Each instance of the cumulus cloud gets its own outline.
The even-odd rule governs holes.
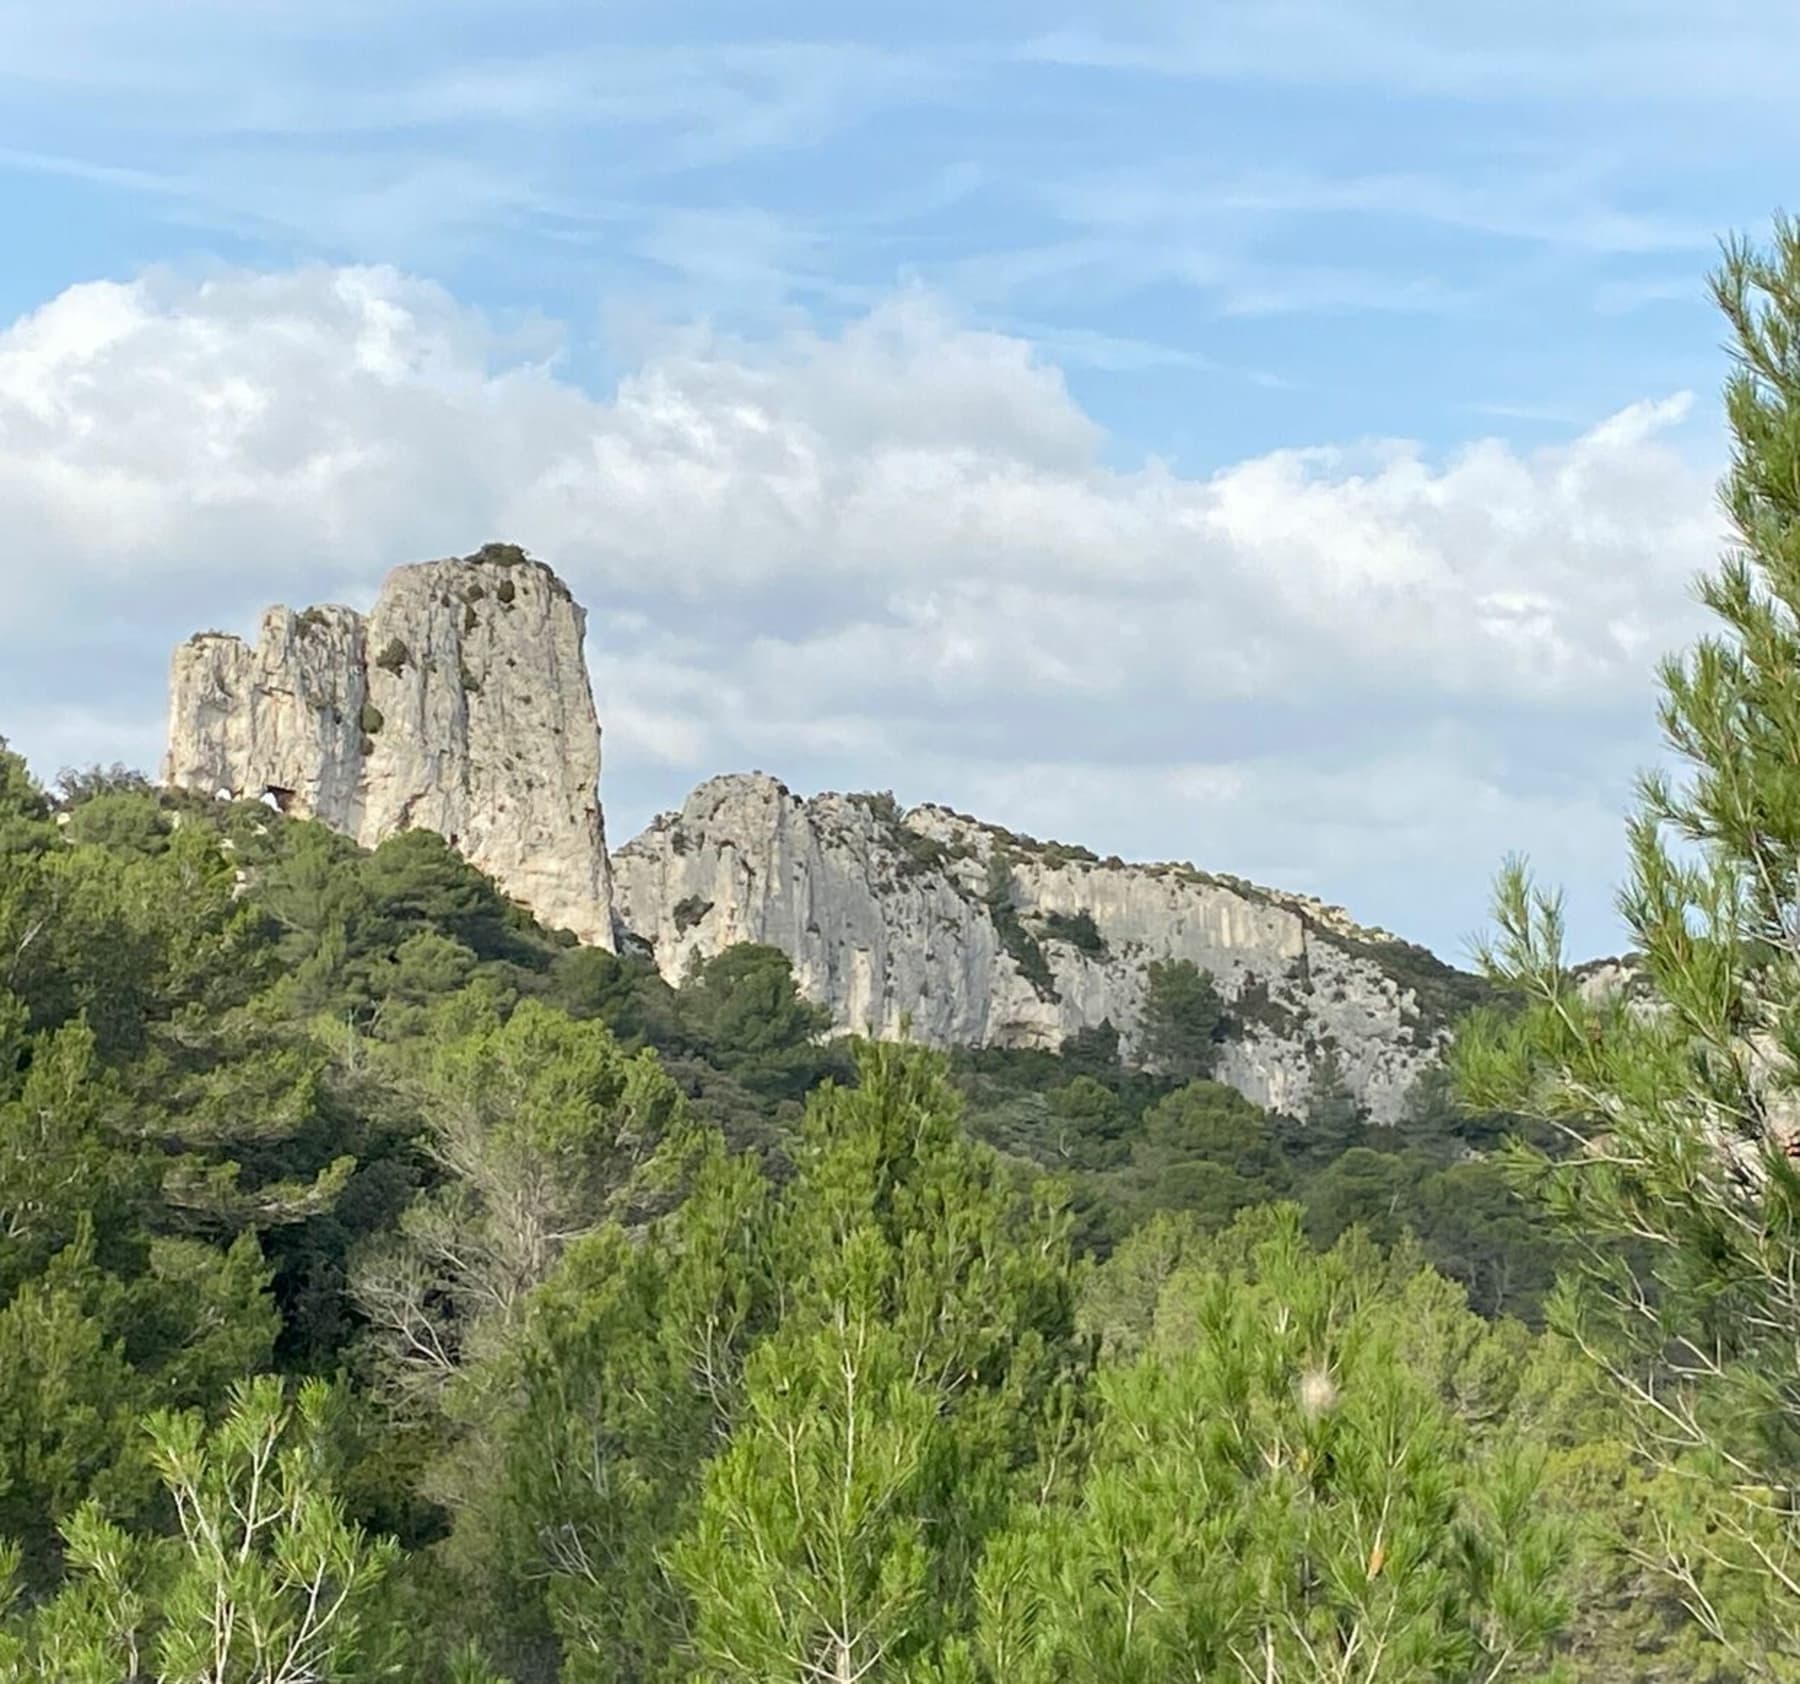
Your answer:
[[[1462,908],[1426,914],[1428,935],[1474,923],[1492,850],[1546,836],[1551,856],[1610,848],[1611,801],[1643,743],[1653,659],[1691,629],[1685,583],[1719,543],[1706,478],[1670,439],[1688,397],[1647,400],[1533,454],[1486,439],[1437,460],[1401,441],[1276,452],[1196,478],[1154,461],[1121,469],[1056,368],[1020,338],[963,328],[924,293],[901,293],[841,332],[745,345],[700,330],[663,344],[604,396],[574,383],[541,330],[503,331],[437,287],[386,269],[314,269],[79,285],[0,333],[0,723],[42,760],[126,753],[150,734],[168,642],[201,624],[246,628],[267,600],[369,600],[386,566],[506,537],[553,561],[592,609],[591,656],[608,726],[608,792],[615,837],[698,775],[756,763],[805,784],[847,780],[1003,808],[993,816],[1107,846],[1281,872],[1297,887],[1389,899],[1436,871]]]

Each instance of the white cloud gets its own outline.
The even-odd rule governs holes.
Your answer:
[[[1440,461],[1392,440],[1273,453],[1202,477],[1105,465],[1106,435],[1023,340],[962,329],[922,293],[901,294],[833,338],[802,332],[757,348],[696,332],[652,354],[605,398],[580,390],[536,339],[509,339],[438,288],[384,269],[314,270],[78,286],[0,333],[0,718],[44,762],[133,751],[159,716],[166,641],[200,624],[248,625],[266,600],[369,599],[386,565],[509,537],[556,563],[593,610],[592,653],[618,787],[644,796],[738,765],[898,786],[910,797],[1000,801],[999,816],[1130,852],[1188,853],[1225,868],[1265,861],[1296,885],[1330,893],[1392,872],[1458,875],[1474,922],[1490,857],[1535,825],[1563,851],[1605,849],[1594,767],[1628,773],[1649,708],[1649,667],[1692,623],[1684,583],[1717,547],[1707,483],[1667,436],[1689,409],[1685,395],[1637,405],[1554,447],[1525,454],[1488,439]]]

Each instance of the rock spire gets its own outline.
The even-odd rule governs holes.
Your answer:
[[[547,924],[609,949],[614,945],[611,884],[599,796],[600,732],[583,652],[585,614],[555,572],[513,545],[490,544],[470,557],[401,566],[390,572],[369,615],[341,606],[266,610],[255,643],[212,631],[190,638],[173,656],[166,784],[251,799],[268,796],[288,813],[317,819],[369,847],[408,827],[434,829]]]

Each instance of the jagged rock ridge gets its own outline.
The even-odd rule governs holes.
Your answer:
[[[712,779],[613,856],[615,907],[622,932],[648,946],[665,978],[679,982],[692,961],[744,940],[772,944],[791,956],[801,990],[829,1007],[840,1030],[913,1035],[932,1044],[1059,1045],[1067,1036],[1110,1020],[1132,1052],[1153,959],[1188,959],[1214,976],[1239,1026],[1222,1050],[1219,1077],[1270,1108],[1304,1111],[1322,1065],[1335,1059],[1347,1087],[1378,1122],[1398,1118],[1414,1082],[1441,1059],[1448,1017],[1474,981],[1382,931],[1359,927],[1337,908],[1178,865],[1135,865],[1017,836],[934,805],[901,813],[888,797],[827,794],[803,801],[775,779],[760,774]]]
[[[369,847],[408,827],[436,830],[547,924],[609,949],[614,945],[610,874],[599,798],[600,736],[583,650],[585,614],[553,571],[513,546],[493,544],[470,557],[402,566],[390,572],[368,617],[342,606],[267,610],[254,645],[222,633],[200,633],[175,651],[165,783],[212,794],[272,798],[289,813],[316,818]]]

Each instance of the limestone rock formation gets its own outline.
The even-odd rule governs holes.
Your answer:
[[[316,818],[370,847],[406,828],[435,829],[547,924],[609,949],[614,945],[610,877],[598,791],[601,740],[583,650],[585,615],[556,574],[511,545],[489,545],[472,557],[402,566],[390,573],[368,617],[345,607],[267,610],[254,645],[221,633],[199,633],[174,654],[165,783],[204,792],[273,799],[287,812]]]
[[[901,813],[888,797],[823,795],[805,801],[762,774],[712,779],[613,856],[615,902],[620,931],[648,946],[665,978],[679,983],[691,961],[743,941],[771,943],[791,956],[801,991],[830,1008],[838,1028],[890,1036],[909,1030],[926,1043],[1055,1047],[1074,1032],[1111,1022],[1130,1055],[1142,1015],[1150,962],[1185,958],[1211,974],[1232,1009],[1234,1032],[1222,1049],[1218,1076],[1267,1107],[1303,1112],[1324,1069],[1335,1064],[1347,1088],[1378,1122],[1399,1117],[1412,1084],[1441,1057],[1447,1020],[1475,983],[1421,951],[1318,902],[1175,865],[1134,865],[1020,837],[933,805]]]

